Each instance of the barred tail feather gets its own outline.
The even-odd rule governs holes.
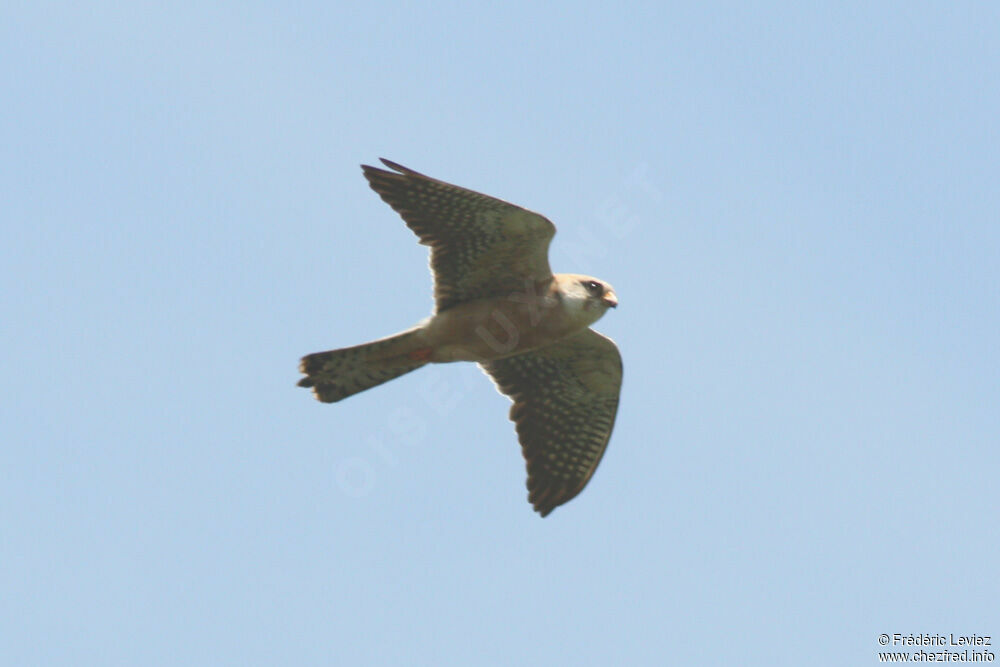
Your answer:
[[[310,354],[302,358],[299,371],[307,376],[297,383],[302,387],[311,387],[317,399],[323,402],[335,402],[410,372],[426,364],[426,358],[414,358],[411,354],[422,346],[417,328],[393,336],[357,346]]]

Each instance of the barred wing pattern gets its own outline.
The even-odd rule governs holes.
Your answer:
[[[593,474],[605,451],[614,423],[618,405],[622,376],[621,356],[614,342],[591,329],[587,329],[552,345],[519,355],[481,364],[502,392],[513,400],[509,417],[515,424],[526,462],[528,477],[529,502],[543,516],[580,493]]]
[[[363,172],[373,190],[398,213],[424,244],[430,246],[436,308],[438,313],[464,301],[522,293],[530,285],[532,289],[553,279],[547,256],[549,244],[555,233],[555,227],[547,218],[505,201],[431,178],[383,158],[383,163],[394,172],[362,164]]]

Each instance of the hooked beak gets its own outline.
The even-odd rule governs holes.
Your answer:
[[[616,308],[618,304],[617,296],[613,292],[609,291],[603,296],[602,300],[611,308]]]

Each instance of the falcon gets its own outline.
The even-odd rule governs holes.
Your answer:
[[[310,388],[321,402],[335,402],[413,371],[429,363],[476,361],[513,403],[508,416],[515,426],[527,468],[528,501],[542,517],[579,494],[592,476],[606,449],[616,416],[622,376],[621,356],[614,342],[589,327],[619,303],[611,284],[580,274],[552,274],[547,253],[556,228],[546,217],[504,201],[426,176],[383,158],[387,170],[362,164],[362,170],[372,189],[401,216],[423,245],[429,246],[434,288],[435,311],[429,318],[401,333],[361,345],[306,355],[301,361],[299,386]]]

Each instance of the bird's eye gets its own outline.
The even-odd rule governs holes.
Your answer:
[[[589,293],[595,296],[601,296],[603,293],[603,285],[596,281],[587,281],[583,284]]]

